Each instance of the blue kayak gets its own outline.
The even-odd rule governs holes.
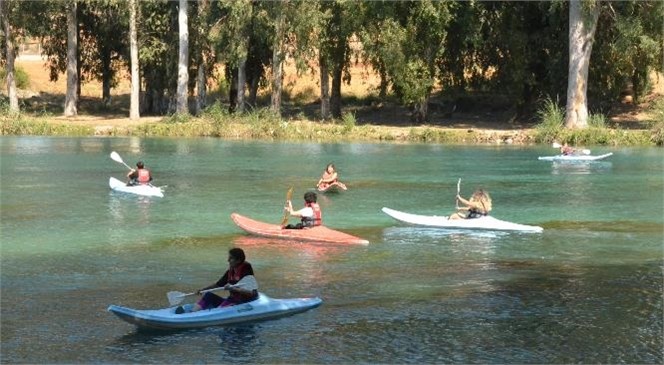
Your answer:
[[[185,329],[224,325],[271,319],[290,315],[306,311],[322,304],[322,299],[315,297],[309,298],[275,299],[269,297],[259,292],[259,298],[253,301],[233,306],[203,310],[191,313],[175,314],[176,306],[162,309],[142,310],[113,305],[108,306],[108,311],[113,313],[123,320],[140,328],[169,330],[176,329]]]

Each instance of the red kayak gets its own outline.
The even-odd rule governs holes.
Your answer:
[[[323,193],[328,192],[339,192],[340,190],[344,191],[348,189],[347,188],[346,185],[340,182],[335,182],[331,184],[322,184],[317,187],[318,191]]]
[[[249,233],[258,236],[301,241],[312,241],[328,243],[355,244],[366,245],[370,243],[367,240],[322,226],[302,229],[282,229],[280,225],[262,222],[254,220],[236,213],[232,213],[231,218],[237,226]]]

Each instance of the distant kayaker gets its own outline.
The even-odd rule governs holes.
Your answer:
[[[258,287],[252,288],[232,287],[240,281],[247,282],[255,282],[253,269],[250,263],[246,261],[245,252],[239,248],[231,248],[228,253],[228,258],[229,268],[217,282],[197,291],[198,294],[206,290],[216,288],[224,288],[224,290],[228,290],[230,294],[227,298],[223,298],[211,292],[206,292],[200,300],[190,308],[186,309],[180,305],[176,310],[175,314],[181,314],[187,312],[194,312],[203,309],[209,309],[217,307],[224,307],[249,302],[258,298]]]
[[[292,203],[289,199],[284,209],[290,214],[290,215],[301,218],[301,222],[296,224],[289,224],[283,227],[285,229],[300,229],[322,225],[322,213],[320,207],[317,202],[317,195],[314,191],[309,191],[304,194],[305,206],[301,209],[297,211],[293,211]]]
[[[327,189],[331,185],[335,184],[344,190],[348,190],[346,186],[338,180],[338,174],[335,167],[334,163],[329,163],[326,168],[318,182],[317,185],[318,190],[323,191]]]
[[[127,185],[142,185],[149,184],[153,180],[151,172],[146,168],[145,169],[144,164],[141,160],[136,163],[136,169],[131,169],[127,175]]]
[[[482,189],[477,189],[468,200],[464,199],[458,193],[456,197],[457,201],[465,205],[465,207],[459,207],[457,212],[450,215],[449,219],[466,219],[479,218],[488,215],[492,208],[492,202],[488,192]]]
[[[567,142],[565,142],[560,148],[560,153],[563,155],[572,155],[576,154],[576,150],[572,147],[567,144]]]

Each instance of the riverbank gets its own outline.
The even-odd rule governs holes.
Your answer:
[[[0,115],[0,134],[27,135],[161,136],[214,137],[233,139],[306,140],[322,142],[360,141],[429,142],[475,144],[525,144],[548,143],[553,139],[566,139],[585,144],[626,145],[657,144],[664,132],[654,129],[658,119],[664,119],[653,105],[664,105],[664,83],[657,77],[653,93],[637,106],[627,98],[616,105],[599,126],[582,131],[566,131],[561,128],[552,131],[550,127],[543,128],[541,121],[523,117],[498,99],[481,95],[452,101],[439,97],[433,99],[429,111],[430,122],[424,125],[412,125],[408,109],[391,100],[379,100],[360,91],[369,89],[376,81],[357,72],[350,85],[344,85],[343,116],[340,120],[319,121],[319,104],[315,97],[315,78],[302,77],[288,80],[281,117],[277,118],[263,108],[244,115],[228,114],[224,100],[212,94],[211,99],[215,104],[202,115],[195,117],[178,117],[144,116],[137,120],[127,118],[129,101],[127,81],[123,79],[118,83],[109,106],[102,108],[100,84],[93,82],[83,84],[78,116],[69,118],[61,116],[64,99],[64,74],[56,82],[50,81],[43,59],[22,59],[16,64],[28,74],[29,86],[20,92],[22,113],[18,116]],[[268,104],[264,96],[261,105]]]

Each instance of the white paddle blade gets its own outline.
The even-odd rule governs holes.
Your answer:
[[[559,148],[563,146],[559,144],[560,143],[554,142],[552,145],[553,148]]]
[[[187,294],[177,291],[171,291],[167,293],[167,297],[170,304],[171,305],[176,305],[182,302],[186,295]]]
[[[117,152],[113,151],[112,151],[110,155],[110,158],[117,162],[124,164],[124,162],[120,155]]]
[[[586,155],[590,155],[591,153],[592,152],[588,149],[584,149],[583,148],[582,153]]]
[[[248,290],[257,290],[258,288],[258,284],[254,276],[252,275],[247,275],[235,284],[232,286]]]

